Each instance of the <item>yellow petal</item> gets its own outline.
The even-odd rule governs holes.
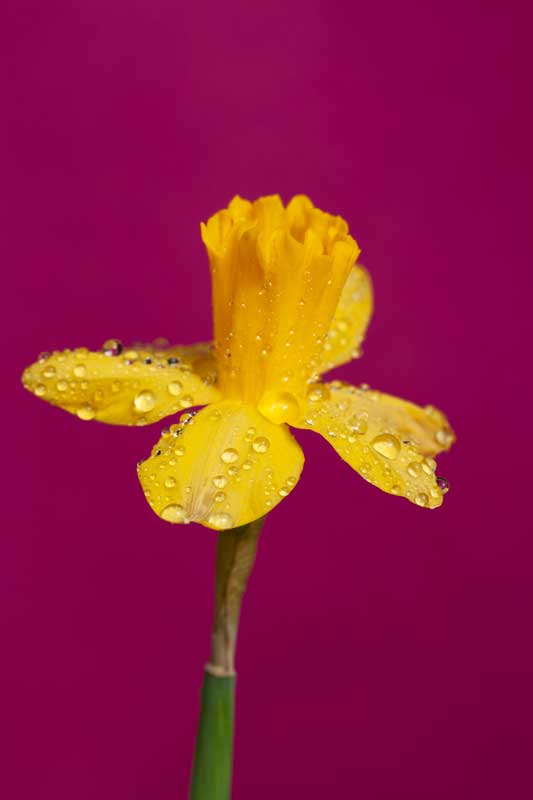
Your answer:
[[[431,456],[452,445],[455,437],[444,415],[432,407],[423,409],[413,404],[382,393],[334,382],[330,384],[316,384],[309,390],[304,417],[296,426],[316,431],[326,438],[344,460],[366,479],[386,492],[403,496],[421,506],[432,508],[441,505],[446,486],[435,478],[436,463]]]
[[[123,349],[118,340],[109,340],[101,352],[91,352],[84,348],[45,354],[23,372],[23,382],[25,387],[39,397],[85,420],[95,419],[106,423],[124,425],[147,425],[193,405],[201,405],[217,400],[220,394],[214,384],[216,375],[209,366],[209,350],[207,345],[194,345],[190,348],[173,348],[162,351],[145,345]]]
[[[212,277],[214,326],[221,392],[227,397],[265,405],[263,395],[284,392],[298,401],[304,398],[308,380],[318,371],[325,340],[343,288],[359,253],[359,246],[348,233],[348,226],[342,218],[325,213],[314,207],[308,197],[296,196],[285,209],[278,195],[259,199],[252,203],[236,197],[226,209],[211,217],[201,230],[208,253]]]
[[[264,515],[279,503],[295,486],[303,468],[304,458],[301,449],[286,427],[269,423],[253,406],[227,400],[202,409],[196,416],[183,415],[178,425],[172,425],[154,448],[150,457],[138,466],[139,478],[148,501],[154,512],[167,521],[177,523],[197,522],[212,529],[226,529],[246,524]]]
[[[367,271],[359,265],[355,265],[352,269],[343,288],[325,343],[318,372],[322,373],[360,356],[360,347],[365,335],[373,310],[373,295],[371,279]]]

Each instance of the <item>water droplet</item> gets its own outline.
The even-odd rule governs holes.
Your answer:
[[[399,495],[401,492],[401,488],[398,484],[394,484],[391,488],[391,493],[395,495]]]
[[[42,397],[44,396],[46,392],[46,388],[44,384],[40,383],[35,386],[34,392],[38,397]]]
[[[68,386],[68,384],[66,380],[61,380],[57,382],[56,387],[58,391],[63,392],[67,390]]]
[[[420,506],[423,507],[427,506],[428,502],[428,496],[426,493],[420,492],[422,493],[418,493],[415,497],[415,503]]]
[[[166,488],[172,488],[176,486],[176,479],[172,476],[170,476],[165,479],[164,484]]]
[[[390,460],[396,459],[400,452],[401,448],[399,440],[394,436],[390,434],[382,434],[377,436],[372,440],[371,444],[374,450],[384,457]]]
[[[300,414],[300,408],[297,399],[288,392],[267,391],[261,398],[258,404],[259,411],[270,421],[276,424],[297,420]]]
[[[151,411],[155,406],[155,398],[154,393],[148,390],[144,390],[138,393],[134,399],[134,404],[135,410],[141,413]]]
[[[258,453],[266,453],[270,447],[270,443],[269,439],[263,436],[260,436],[255,438],[252,444],[253,450]]]
[[[180,457],[184,455],[185,451],[185,447],[182,445],[177,445],[174,450],[174,453],[178,456]]]
[[[289,490],[286,488],[285,487],[281,487],[278,492],[279,496],[281,497],[285,497],[289,494]]]
[[[419,477],[422,471],[421,463],[417,462],[412,462],[407,466],[407,471],[410,477],[415,478]]]
[[[226,448],[221,454],[220,458],[224,463],[229,464],[236,462],[239,458],[239,454],[237,450],[233,448]]]
[[[222,530],[231,528],[233,524],[232,518],[229,513],[223,512],[212,512],[209,516],[207,521],[209,525],[213,526],[214,528]]]
[[[212,480],[213,483],[215,487],[219,489],[223,489],[226,485],[227,483],[227,479],[225,476],[221,475],[216,475]]]
[[[176,381],[172,381],[167,387],[168,391],[171,395],[176,397],[177,396],[181,393],[182,389],[182,385],[180,382]]]
[[[425,457],[422,462],[422,469],[426,474],[431,475],[435,471],[437,464],[434,459],[430,457]]]
[[[352,431],[357,434],[362,435],[366,433],[368,429],[368,424],[366,420],[359,415],[355,415],[350,419],[346,423],[348,428]]]
[[[120,355],[123,349],[122,343],[117,339],[109,339],[104,342],[102,347],[102,351],[104,355],[112,357]]]
[[[295,486],[297,482],[297,478],[294,476],[289,476],[286,481],[287,485],[291,487]]]
[[[55,376],[56,372],[56,370],[54,366],[50,365],[51,366],[46,367],[42,375],[46,378],[51,378]]]
[[[183,506],[176,504],[171,504],[164,508],[161,513],[161,517],[165,520],[172,523],[178,523],[187,524],[190,520]]]
[[[443,428],[438,430],[435,434],[435,439],[437,443],[444,447],[447,447],[451,445],[453,441],[453,435],[452,431],[448,428]]]
[[[185,395],[181,398],[180,402],[180,406],[183,408],[189,407],[193,405],[193,399],[191,395]]]
[[[137,359],[138,357],[138,353],[136,350],[130,349],[123,353],[123,357],[127,360],[129,361],[133,361]]]
[[[85,376],[86,374],[86,369],[85,365],[81,364],[79,364],[74,367],[73,372],[76,377],[81,378]]]
[[[329,388],[322,384],[312,386],[308,392],[307,397],[310,402],[318,402],[329,399],[330,395]]]
[[[246,471],[251,470],[253,465],[252,462],[249,460],[245,460],[242,465],[242,469]]]
[[[221,502],[225,500],[226,496],[224,492],[222,491],[220,491],[215,494],[214,499],[215,502]]]
[[[77,408],[76,412],[78,417],[83,420],[91,420],[95,418],[96,413],[94,408],[89,404],[83,404]]]
[[[117,393],[120,391],[121,385],[119,381],[114,381],[111,385],[111,389],[113,393]]]
[[[449,481],[446,478],[442,477],[437,477],[436,480],[437,485],[443,494],[445,494],[449,491],[450,487]]]

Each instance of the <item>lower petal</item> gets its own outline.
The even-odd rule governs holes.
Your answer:
[[[167,521],[177,523],[196,522],[213,529],[227,529],[246,524],[264,515],[278,504],[295,486],[303,469],[304,458],[300,447],[285,426],[270,423],[254,407],[235,401],[223,401],[203,409],[195,415],[184,414],[178,425],[173,425],[164,433],[148,459],[138,466],[138,475],[148,501],[154,512]]]
[[[403,496],[420,506],[432,508],[441,505],[447,483],[435,476],[436,463],[431,456],[450,447],[455,438],[445,416],[433,407],[421,408],[409,402],[381,393],[334,382],[330,384],[315,384],[309,391],[303,417],[295,427],[314,430],[326,438],[344,460],[368,481],[389,493]]]

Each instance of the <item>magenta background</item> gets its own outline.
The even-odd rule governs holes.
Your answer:
[[[97,347],[109,336],[194,342],[210,335],[209,277],[198,224],[234,195],[307,192],[319,206],[347,217],[375,281],[376,310],[363,359],[337,371],[337,376],[443,407],[455,425],[459,443],[438,465],[453,487],[441,511],[426,512],[371,488],[311,434],[301,434],[308,460],[302,482],[266,524],[259,560],[246,600],[239,651],[235,800],[279,797],[438,800],[532,797],[532,610],[530,351],[526,346],[531,317],[531,21],[526,2],[382,3],[165,3],[90,2],[8,3],[4,58],[2,175],[4,336],[11,342],[3,357],[3,530],[0,547],[1,701],[0,787],[4,800],[165,800],[185,798],[203,665],[208,652],[214,534],[197,526],[173,528],[152,515],[136,482],[135,464],[152,446],[162,426],[133,430],[85,424],[31,397],[19,386],[19,373],[41,350],[82,345]]]

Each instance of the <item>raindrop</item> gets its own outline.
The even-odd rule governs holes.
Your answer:
[[[222,530],[231,528],[233,524],[232,518],[229,513],[223,512],[214,512],[209,515],[208,520],[208,524],[214,527],[214,528]]]
[[[134,399],[134,404],[135,410],[141,413],[152,411],[155,406],[155,398],[154,393],[148,390],[144,390],[138,393]]]
[[[180,382],[176,381],[172,381],[168,386],[167,388],[169,393],[173,396],[178,396],[181,392],[182,388],[182,384]]]
[[[161,515],[162,519],[172,523],[181,523],[186,524],[190,522],[190,520],[183,506],[176,504],[172,504],[167,506],[162,510]]]
[[[253,450],[258,453],[266,453],[270,446],[270,442],[268,438],[261,436],[255,438],[252,444]]]
[[[227,483],[227,479],[225,476],[221,475],[216,475],[212,480],[213,483],[215,487],[219,489],[223,489],[226,485]]]
[[[371,443],[374,450],[384,457],[390,460],[396,459],[400,452],[401,448],[400,443],[396,437],[390,434],[381,434],[374,438]]]
[[[35,394],[39,397],[43,397],[44,396],[46,392],[46,388],[44,384],[40,383],[35,386],[35,391],[34,389]]]
[[[60,380],[56,385],[57,390],[61,392],[63,392],[67,390],[68,386],[68,384],[66,380]]]
[[[102,348],[102,352],[107,356],[119,356],[123,349],[122,343],[117,339],[109,339],[104,342]]]
[[[420,492],[422,493],[418,493],[415,497],[415,500],[416,504],[422,507],[423,507],[427,506],[428,502],[428,496],[426,493]]]
[[[94,408],[89,404],[83,404],[77,408],[76,412],[78,417],[82,420],[91,420],[95,418],[96,413]]]
[[[176,480],[174,477],[170,476],[165,479],[164,484],[166,488],[172,488],[176,486]]]
[[[221,454],[220,458],[224,463],[229,464],[236,462],[239,458],[239,454],[237,450],[233,448],[226,448]]]
[[[443,494],[445,494],[449,492],[450,486],[449,482],[446,478],[442,477],[437,477],[436,480],[437,485]]]
[[[73,372],[76,377],[81,378],[85,376],[86,374],[86,369],[85,365],[81,364],[79,364],[74,367]]]

